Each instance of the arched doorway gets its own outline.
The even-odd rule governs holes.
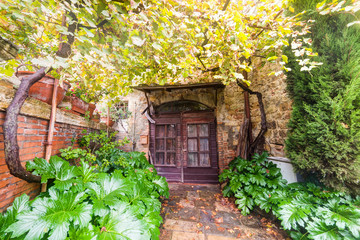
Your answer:
[[[218,169],[215,114],[213,109],[201,103],[187,100],[168,102],[155,107],[155,115],[154,117],[155,123],[150,124],[150,154],[153,162],[159,174],[166,177],[168,181],[195,183],[218,183]]]

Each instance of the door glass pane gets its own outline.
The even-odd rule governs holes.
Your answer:
[[[165,125],[159,125],[157,126],[156,127],[156,137],[165,137]]]
[[[188,125],[187,127],[188,133],[188,137],[197,137],[197,125],[193,124],[194,125]]]
[[[209,151],[209,143],[207,138],[203,138],[205,139],[200,139],[200,151]]]
[[[166,164],[169,165],[174,165],[175,163],[175,158],[176,154],[174,153],[167,153],[166,160]]]
[[[199,136],[202,137],[207,137],[208,135],[208,124],[200,124],[199,127]]]
[[[191,152],[197,152],[198,150],[197,143],[197,139],[188,139],[188,151]]]
[[[167,137],[175,138],[174,137],[176,136],[175,125],[173,124],[169,125],[167,125]]]
[[[175,149],[175,139],[167,139],[166,142],[166,150],[168,150],[175,151],[176,147]]]
[[[198,166],[198,154],[196,153],[188,153],[188,166]]]
[[[156,139],[156,145],[155,143],[156,147],[156,150],[165,150],[164,139]]]
[[[209,154],[207,153],[203,154],[200,154],[200,166],[209,166],[210,164]]]
[[[161,153],[156,153],[156,163],[159,164],[164,164],[164,153],[160,152]]]

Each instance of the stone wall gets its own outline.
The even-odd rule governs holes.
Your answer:
[[[47,140],[51,106],[32,98],[28,98],[22,108],[18,120],[18,142],[20,150],[20,160],[23,166],[28,160],[32,160],[36,157],[45,158],[45,146],[44,144]],[[4,80],[0,80],[0,212],[5,210],[13,202],[14,198],[23,194],[28,194],[32,198],[36,196],[40,190],[40,183],[29,183],[11,175],[5,162],[3,126],[6,114],[6,110],[16,91],[11,83]],[[82,136],[83,129],[90,130],[99,129],[104,126],[94,122],[85,120],[84,117],[74,114],[68,111],[57,109],[56,121],[54,131],[53,146],[52,155],[59,154],[59,150],[72,145],[72,140]],[[75,148],[78,143],[74,143]]]
[[[265,134],[265,150],[269,152],[271,156],[278,157],[285,157],[284,148],[285,141],[287,134],[287,124],[290,118],[292,107],[292,102],[287,93],[286,86],[286,80],[285,75],[277,76],[267,76],[264,71],[258,70],[251,75],[252,83],[251,88],[262,93],[263,93],[263,101],[267,118],[268,130]],[[253,132],[255,133],[259,132],[261,119],[260,118],[260,113],[258,110],[258,104],[256,96],[251,96],[250,101],[251,113],[253,125]],[[270,64],[263,67],[266,69],[270,69]]]
[[[213,89],[176,90],[168,91],[154,91],[149,94],[149,100],[155,105],[159,105],[166,102],[181,100],[191,100],[200,102],[215,109],[217,124],[217,137],[219,168],[221,172],[235,156],[237,147],[240,127],[243,121],[244,115],[244,100],[243,91],[235,83],[231,83],[223,89],[218,89],[217,92]],[[287,95],[285,79],[284,75],[280,76],[268,76],[260,69],[255,71],[248,77],[252,81],[251,90],[262,92],[267,118],[268,130],[265,135],[265,149],[269,152],[271,156],[284,157],[284,141],[286,137],[287,129],[287,123],[290,117],[291,109],[291,102]],[[129,110],[134,114],[128,119],[129,129],[130,133],[135,125],[134,138],[136,142],[136,150],[148,153],[148,144],[139,144],[140,135],[148,135],[149,131],[148,120],[141,113],[147,106],[144,93],[135,90],[126,97],[129,102]],[[260,113],[256,96],[250,96],[250,103],[253,134],[254,138],[259,131],[261,122]],[[119,134],[119,138],[123,138],[123,134]],[[268,66],[263,67],[268,70]]]

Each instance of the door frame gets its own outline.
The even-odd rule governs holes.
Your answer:
[[[216,127],[216,118],[213,110],[205,110],[201,111],[191,111],[176,113],[170,113],[156,114],[153,118],[156,123],[154,124],[150,124],[150,135],[149,150],[153,163],[159,174],[166,177],[168,181],[173,182],[204,183],[218,183],[218,161]],[[187,124],[200,124],[203,123],[209,123],[209,141],[210,167],[190,167],[184,166],[187,161]],[[156,153],[155,147],[156,139],[156,125],[167,125],[170,124],[176,124],[176,162],[175,166],[157,166],[156,163],[155,153]]]

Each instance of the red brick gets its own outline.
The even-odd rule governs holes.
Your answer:
[[[6,164],[4,165],[0,165],[0,174],[3,173],[10,171],[9,170]]]
[[[2,111],[0,113],[0,119],[4,119],[6,115],[6,113]]]
[[[39,133],[37,134],[42,135],[48,135],[48,131],[39,131]]]
[[[9,182],[7,179],[5,180],[0,181],[0,188],[5,188],[9,183]],[[2,176],[1,174],[0,176]]]
[[[38,134],[38,130],[29,129],[25,129],[24,132],[24,134],[30,135],[34,135]]]
[[[17,120],[19,121],[17,122],[25,122],[26,118],[23,116],[18,116]]]
[[[39,146],[39,147],[43,146],[42,142],[25,142],[22,144],[22,148],[26,148]]]
[[[47,126],[49,122],[44,120],[43,120],[39,121],[40,126],[41,125],[43,125]]]
[[[45,140],[45,137],[43,136],[27,136],[27,139],[26,140],[34,141],[39,140]]]
[[[32,154],[20,155],[20,161],[26,161],[33,160],[36,156],[37,153]]]
[[[16,197],[12,197],[7,199],[6,200],[0,201],[0,212],[2,211],[6,211],[7,208],[11,205],[15,198]]]
[[[45,158],[45,152],[39,152],[41,153],[36,153],[36,157],[41,158]]]
[[[32,123],[37,124],[39,123],[39,120],[35,119],[30,119],[28,118],[26,122],[28,123]]]
[[[17,134],[23,134],[24,132],[24,128],[18,128],[17,130]]]
[[[29,124],[20,122],[19,124],[18,122],[18,127],[20,127],[27,128]]]
[[[18,135],[17,138],[18,142],[19,141],[29,140],[31,138],[28,136],[24,136]]]
[[[20,149],[20,155],[33,154],[39,152],[43,151],[42,150],[42,147],[32,147],[34,148],[30,148]]]
[[[3,172],[5,173],[0,173],[0,181],[4,181],[9,178],[13,176],[9,173],[11,172]]]
[[[45,127],[41,125],[32,124],[28,123],[24,123],[20,122],[19,124],[18,122],[18,127],[24,128],[27,129],[44,129]]]
[[[56,136],[52,139],[55,141],[62,141],[66,140],[66,137],[62,136]]]

